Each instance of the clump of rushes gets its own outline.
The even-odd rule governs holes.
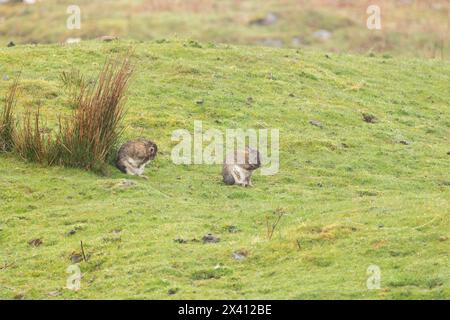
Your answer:
[[[45,134],[45,130],[41,130],[41,119],[39,108],[34,114],[30,111],[27,111],[24,116],[22,126],[17,131],[14,141],[14,150],[22,159],[39,163],[48,163],[49,149],[52,142],[50,134]]]
[[[115,147],[123,131],[121,125],[124,115],[124,96],[133,70],[128,55],[121,61],[108,61],[103,68],[93,89],[81,85],[78,105],[71,117],[65,120],[60,120],[59,132],[50,153],[51,164],[83,168],[89,170],[102,170],[106,165],[108,158]]]
[[[17,95],[19,87],[19,79],[17,78],[11,86],[8,91],[5,98],[5,104],[3,110],[0,114],[0,152],[8,152],[13,150],[14,146],[14,138],[16,131],[16,125],[14,113],[14,109],[16,105],[17,101]]]
[[[0,151],[12,151],[25,160],[48,165],[57,165],[82,168],[87,170],[104,171],[107,166],[108,161],[116,150],[117,144],[123,131],[122,123],[124,116],[125,93],[133,70],[128,55],[121,60],[110,60],[106,62],[94,86],[84,85],[84,80],[79,83],[79,92],[74,111],[70,117],[59,120],[59,130],[52,136],[48,130],[42,128],[41,115],[39,111],[35,112],[27,111],[24,116],[19,127],[16,123],[13,110],[16,104],[19,80],[16,80],[7,93],[5,107],[0,116]],[[69,81],[72,76],[65,75],[64,80]],[[84,79],[80,75],[77,79]]]

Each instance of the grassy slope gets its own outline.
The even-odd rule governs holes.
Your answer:
[[[162,153],[148,171],[149,181],[131,178],[138,186],[128,189],[113,187],[125,177],[114,169],[108,178],[74,169],[46,168],[21,162],[10,156],[0,156],[0,298],[46,298],[50,292],[61,290],[60,298],[278,298],[449,298],[449,210],[450,194],[449,157],[450,64],[442,61],[403,60],[343,55],[326,56],[319,52],[205,45],[200,48],[176,41],[167,43],[134,44],[137,69],[128,100],[127,137],[148,136],[158,142]],[[172,130],[179,128],[193,128],[193,120],[203,120],[206,128],[279,128],[281,132],[281,171],[271,178],[257,175],[252,190],[221,185],[218,166],[174,166],[170,160]],[[107,55],[127,50],[130,43],[103,44],[89,42],[79,46],[22,46],[0,50],[0,76],[23,70],[23,95],[19,104],[34,107],[40,105],[52,127],[57,114],[68,112],[58,78],[61,71],[75,67],[91,75],[98,71]],[[84,241],[89,260],[80,264],[83,273],[82,290],[76,293],[65,289],[70,252],[79,251],[79,241]],[[382,291],[366,290],[366,269],[371,263],[380,266],[382,273]],[[288,213],[271,241],[266,240],[266,218],[278,209]],[[194,242],[179,244],[173,241],[178,237],[199,239],[209,231],[221,237],[221,243],[206,245]],[[379,124],[369,124],[361,121],[361,112],[371,112],[379,118]],[[243,263],[232,260],[231,252],[246,249],[250,255]],[[42,237],[44,244],[36,248],[29,247],[27,241]],[[323,129],[309,125],[309,119],[321,120]],[[4,93],[10,81],[0,81],[0,93]],[[229,225],[238,226],[239,233],[227,232]],[[250,96],[256,101],[251,107],[245,103]],[[205,99],[203,107],[194,103],[199,99]],[[168,295],[169,289],[179,289],[175,295]],[[401,145],[400,140],[410,141],[412,145]],[[73,236],[66,235],[72,229],[77,231]]]

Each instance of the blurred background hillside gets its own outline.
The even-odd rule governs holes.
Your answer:
[[[281,0],[86,0],[0,0],[0,41],[5,45],[12,40],[15,44],[36,43],[66,43],[68,39],[79,41],[100,37],[105,35],[145,41],[177,37],[207,42],[274,46],[279,47],[315,47],[334,52],[377,53],[434,58],[450,58],[449,40],[450,36],[450,0]],[[368,5],[380,5],[382,17],[382,30],[369,30],[366,26]],[[68,5],[78,5],[81,10],[81,30],[68,30],[66,26]]]

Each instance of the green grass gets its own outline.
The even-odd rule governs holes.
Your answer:
[[[61,72],[78,68],[90,78],[98,73],[109,55],[135,47],[134,59],[137,69],[130,87],[127,108],[125,139],[145,136],[157,142],[161,151],[156,161],[147,169],[148,181],[124,175],[112,167],[110,176],[101,176],[81,170],[41,166],[20,161],[13,155],[0,155],[0,298],[57,299],[92,298],[213,299],[217,298],[260,299],[406,299],[421,298],[448,299],[450,295],[449,251],[450,176],[449,172],[450,102],[450,62],[329,54],[313,51],[198,44],[180,41],[145,43],[120,42],[109,44],[87,42],[80,46],[63,47],[58,45],[21,46],[0,49],[0,77],[6,74],[11,78],[22,70],[20,108],[40,108],[49,128],[56,128],[57,115],[73,112],[60,79]],[[175,166],[170,160],[172,130],[183,128],[192,130],[194,120],[202,120],[204,128],[280,128],[280,172],[273,176],[255,176],[253,189],[222,186],[219,166]],[[78,293],[65,289],[71,252],[80,252],[81,240],[89,261],[80,263],[83,278]],[[379,265],[382,273],[381,290],[368,290],[366,270],[371,264]],[[266,218],[280,211],[287,213],[270,241],[266,236]],[[178,238],[200,240],[208,232],[222,238],[219,243],[209,244],[193,241],[184,244],[173,241]],[[362,113],[374,114],[379,122],[371,124],[362,120]],[[245,261],[232,259],[233,251],[248,251]],[[117,186],[125,178],[137,184],[129,189]],[[0,94],[4,95],[11,80],[0,82]],[[27,243],[39,237],[44,243],[34,248]],[[309,120],[322,121],[323,129],[310,125]],[[248,97],[253,97],[253,104],[247,104]],[[202,98],[204,105],[195,104]]]

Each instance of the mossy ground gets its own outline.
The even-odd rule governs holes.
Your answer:
[[[99,72],[107,56],[126,51],[133,45],[136,73],[130,86],[124,139],[146,136],[158,142],[160,154],[147,170],[149,181],[125,176],[112,167],[109,177],[80,170],[41,166],[24,162],[11,155],[0,155],[0,298],[57,299],[87,298],[218,299],[324,299],[328,298],[375,299],[450,298],[449,268],[450,156],[446,154],[450,149],[450,63],[443,61],[326,54],[322,52],[206,44],[171,40],[148,43],[118,42],[107,44],[87,42],[79,46],[40,45],[0,49],[0,75],[12,78],[22,70],[22,89],[18,113],[24,108],[41,108],[49,128],[55,128],[58,114],[69,114],[68,97],[59,80],[60,72],[75,68],[92,77]],[[194,120],[202,120],[204,128],[280,128],[280,172],[273,176],[254,176],[255,187],[250,189],[222,186],[219,166],[176,166],[170,160],[172,131],[181,128],[192,130]],[[81,240],[89,261],[79,263],[83,275],[80,292],[65,289],[70,253],[80,251]],[[368,290],[366,285],[368,265],[381,267],[381,290]],[[281,211],[286,213],[271,240],[266,238],[266,219]],[[220,243],[210,244],[193,241],[208,233],[221,237]],[[236,262],[231,253],[241,250],[249,253],[245,260]],[[362,113],[374,114],[379,121],[373,124],[362,121]],[[116,186],[124,179],[132,180],[136,186],[125,188]],[[11,81],[1,80],[0,91],[3,96]],[[28,241],[42,238],[43,245],[31,247]],[[310,120],[321,121],[323,128],[312,126]],[[176,242],[177,237],[189,240],[186,244]]]

